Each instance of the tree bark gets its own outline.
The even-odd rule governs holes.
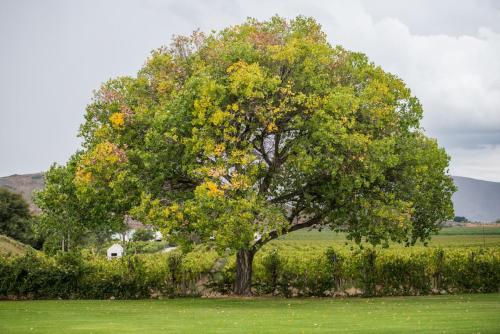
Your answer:
[[[234,288],[234,292],[236,295],[247,296],[251,295],[252,268],[253,260],[254,256],[254,252],[251,250],[240,249],[237,253],[236,262],[236,278]]]
[[[67,244],[66,249],[67,247],[67,252],[71,251],[70,250],[70,233],[68,229],[67,236]]]
[[[260,239],[249,249],[239,249],[236,255],[236,278],[234,286],[234,292],[236,295],[247,296],[251,296],[252,272],[252,266],[255,253],[266,243],[273,239],[277,238],[279,235],[277,231],[271,231],[266,239]],[[319,215],[293,225],[286,231],[283,231],[282,234],[286,234],[300,229],[310,227],[321,221],[322,217],[323,216]]]

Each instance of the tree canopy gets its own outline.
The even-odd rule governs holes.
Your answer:
[[[28,202],[19,194],[11,191],[0,186],[0,233],[23,242],[33,242],[33,234],[31,228],[31,216]]]
[[[175,37],[171,46],[154,50],[136,77],[119,77],[104,83],[88,107],[80,132],[84,141],[83,150],[74,163],[73,181],[78,199],[97,205],[93,210],[105,212],[107,219],[122,219],[125,214],[131,214],[145,223],[153,224],[180,241],[213,241],[220,250],[230,249],[238,252],[237,293],[249,293],[252,256],[264,243],[282,234],[302,228],[327,226],[335,230],[343,230],[355,241],[382,245],[392,241],[410,244],[428,239],[442,221],[453,217],[451,198],[455,186],[447,173],[449,158],[435,140],[427,137],[419,125],[423,108],[401,79],[370,62],[365,55],[329,44],[319,24],[310,18],[300,17],[290,20],[274,17],[267,21],[248,19],[245,23],[205,35],[197,31],[190,36]]]
[[[75,180],[80,160],[81,152],[77,152],[68,162],[65,166],[53,165],[45,174],[45,188],[34,193],[34,202],[43,211],[37,216],[36,232],[45,238],[44,249],[50,253],[60,248],[63,251],[70,251],[72,247],[81,245],[87,237],[101,242],[113,232],[120,232],[124,229],[123,216],[117,215],[111,194],[102,192],[100,197],[91,192],[89,188],[81,189]]]

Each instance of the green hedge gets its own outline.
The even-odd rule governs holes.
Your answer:
[[[254,267],[254,285],[257,293],[269,293],[286,296],[321,296],[353,294],[362,294],[366,296],[397,295],[413,295],[437,293],[478,292],[495,292],[500,290],[500,249],[440,249],[416,248],[375,251],[371,249],[351,251],[344,248],[322,250],[316,249],[295,249],[287,247],[265,250],[256,256]],[[230,272],[235,269],[229,266],[224,269]]]
[[[346,247],[332,248],[296,248],[284,246],[275,248],[267,247],[256,254],[254,264],[253,292],[259,295],[302,296],[363,295],[368,296],[471,292],[494,292],[500,290],[500,249],[445,249],[419,248],[379,250],[351,250]],[[30,252],[23,256],[15,258],[0,258],[0,298],[85,298],[98,299],[115,297],[120,299],[186,295],[194,296],[207,293],[230,293],[235,277],[235,256],[220,260],[214,251],[204,248],[200,248],[185,255],[177,251],[164,254],[146,254],[130,256],[111,261],[99,256],[87,254],[63,254],[53,257],[48,257],[40,253]]]
[[[500,290],[500,250],[492,248],[486,249],[448,249],[418,248],[377,250],[351,250],[347,247],[329,248],[296,248],[288,246],[264,249],[255,255],[253,285],[256,294],[270,294],[288,297],[295,296],[310,296],[355,295],[372,296],[395,295],[415,295],[439,293],[477,292],[495,292]],[[230,259],[212,283],[211,287],[223,293],[230,291],[235,275],[235,259]]]
[[[46,298],[70,298],[103,299],[111,298],[124,299],[147,298],[158,296],[195,295],[199,293],[198,283],[210,270],[216,259],[216,252],[200,249],[185,255],[178,252],[173,252],[162,254],[133,255],[110,261],[101,256],[74,254],[70,253],[60,254],[54,257],[48,257],[40,253],[31,252],[22,257],[10,258],[0,258],[0,298],[27,298],[31,299]]]

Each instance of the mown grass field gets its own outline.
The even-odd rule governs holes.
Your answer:
[[[456,333],[500,333],[500,294],[413,297],[330,299],[280,299],[276,298],[242,299],[189,299],[126,301],[35,301],[0,302],[0,333],[185,333]]]

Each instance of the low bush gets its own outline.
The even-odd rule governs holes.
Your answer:
[[[127,254],[131,254],[157,253],[161,251],[170,245],[167,241],[132,241],[134,242],[129,242],[125,245]]]
[[[140,229],[136,230],[132,237],[132,241],[149,241],[154,239],[155,235],[153,231],[152,230],[143,228],[144,229]]]
[[[265,249],[256,255],[254,266],[254,286],[257,294],[275,294],[285,296],[321,296],[355,294],[367,296],[398,295],[415,295],[435,293],[481,292],[494,292],[500,290],[500,251],[496,249],[452,249],[448,250],[428,248],[373,250],[350,250],[344,247],[324,249],[316,248],[296,249],[292,247],[279,247],[271,249]]]
[[[125,299],[148,298],[158,296],[194,295],[197,290],[196,283],[201,279],[203,275],[207,275],[216,259],[216,252],[204,249],[198,249],[184,256],[178,252],[136,255],[132,255],[110,261],[103,257],[88,254],[62,253],[50,258],[42,253],[29,252],[25,256],[13,258],[0,258],[0,298],[8,298],[12,299],[21,298],[35,299],[42,298],[66,298],[105,299],[110,298]]]
[[[352,250],[346,247],[330,248],[313,247],[301,248],[279,245],[275,247],[266,247],[255,255],[253,285],[255,294],[270,294],[288,297],[299,296],[361,295],[368,296],[395,295],[414,295],[436,293],[481,292],[495,292],[500,290],[500,250],[494,248],[486,249],[477,248],[451,249],[416,248],[377,250],[372,249]],[[0,258],[0,298],[88,298],[93,299],[112,298],[129,299],[187,295],[194,296],[210,292],[227,294],[231,292],[235,277],[235,257],[219,258],[215,251],[201,246],[189,253],[182,253],[178,250],[166,253],[132,255],[110,261],[101,256],[89,254],[65,253],[50,257],[38,252],[31,251],[22,256],[11,258]]]

